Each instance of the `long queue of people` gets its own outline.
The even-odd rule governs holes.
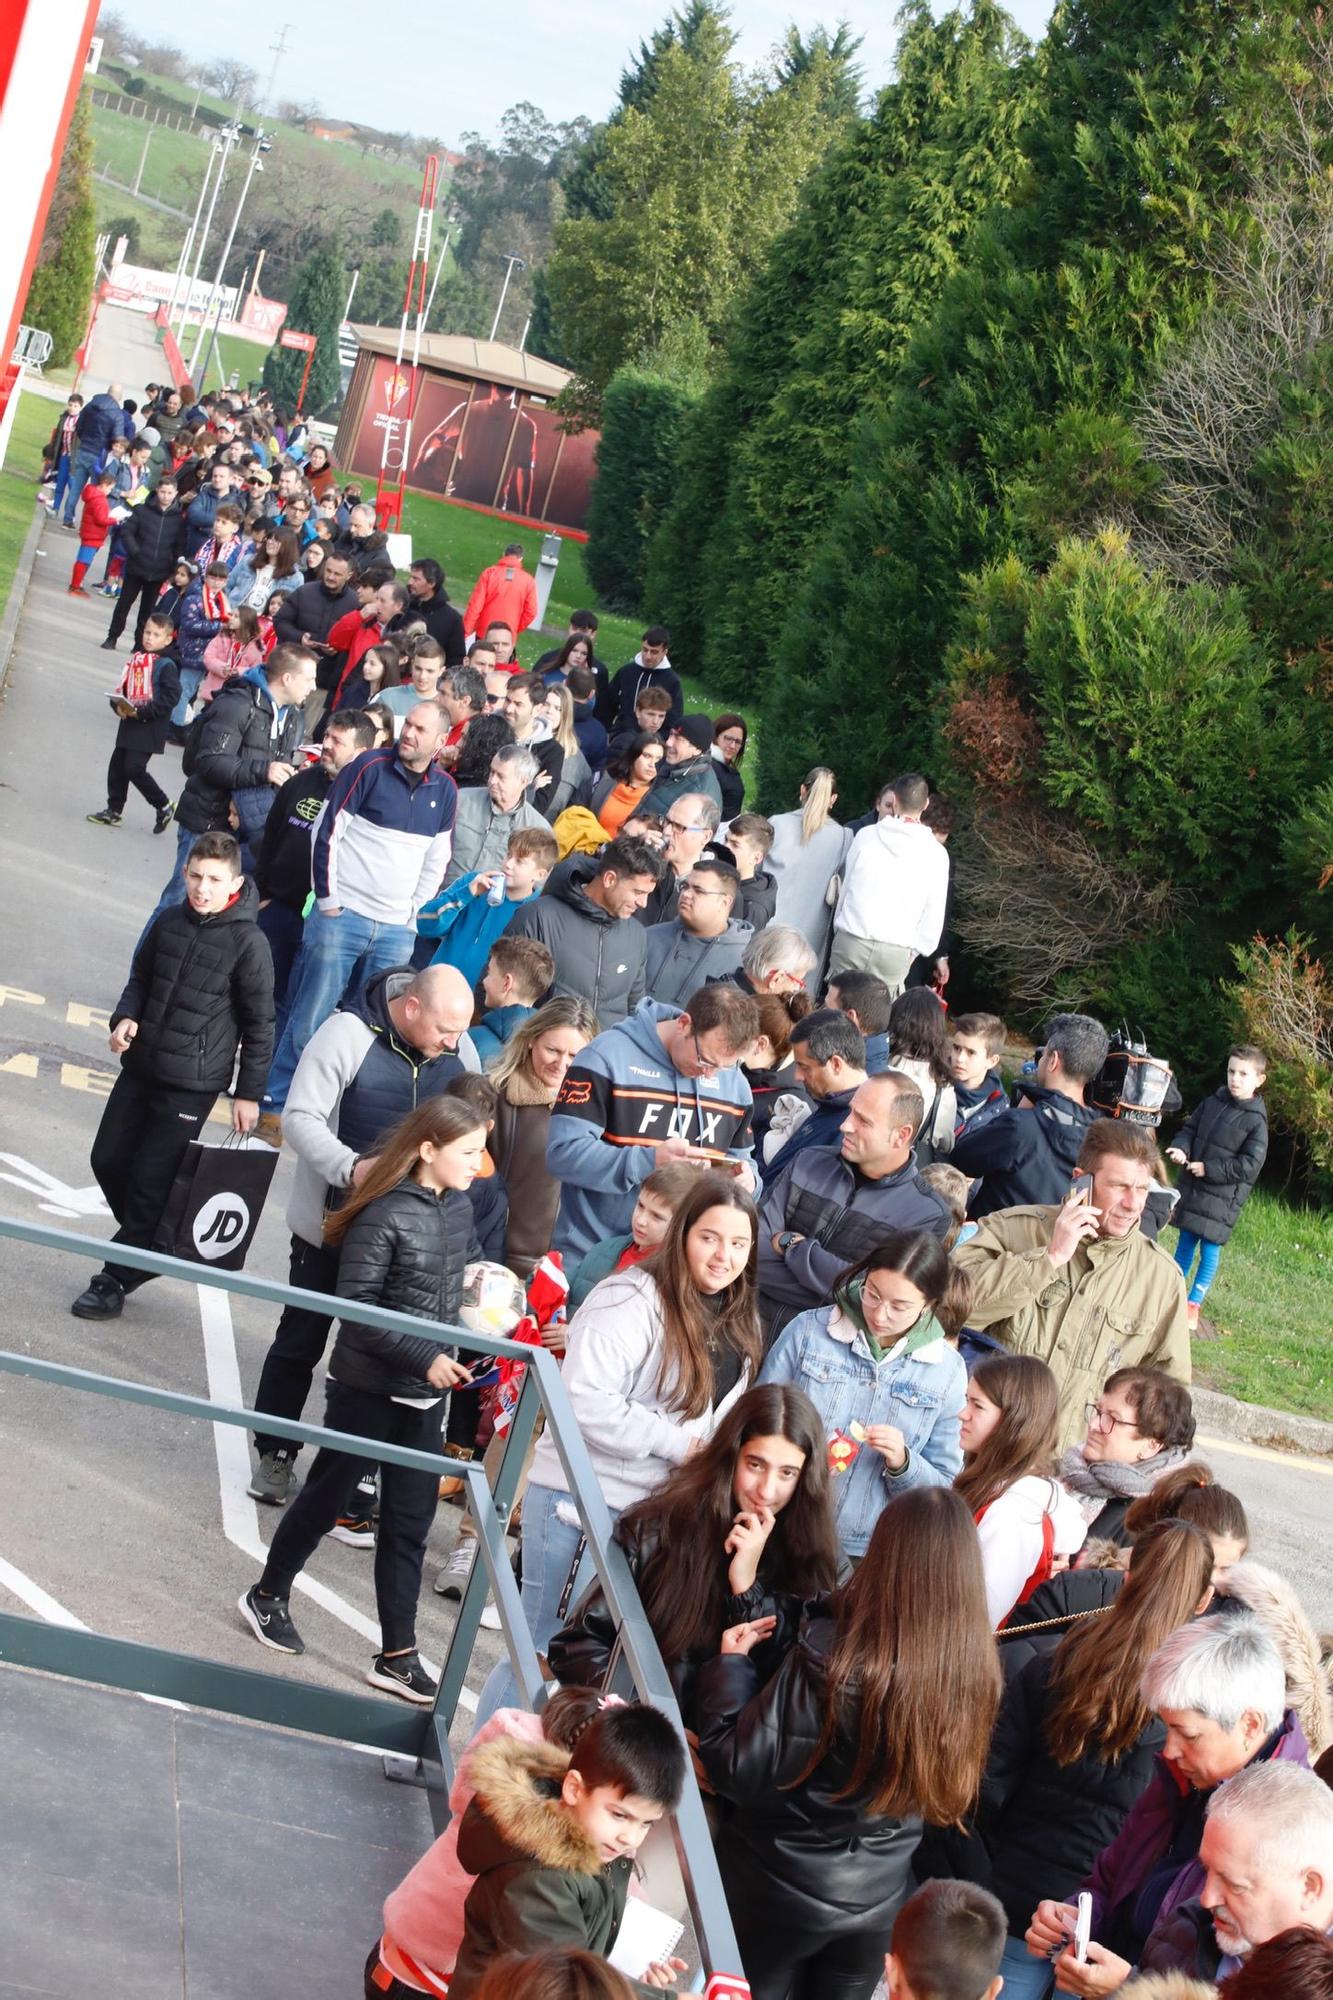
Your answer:
[[[1333,1914],[1333,1798],[1309,1766],[1333,1745],[1328,1673],[1295,1591],[1251,1558],[1244,1509],[1194,1453],[1190,1333],[1264,1156],[1263,1052],[1233,1048],[1224,1082],[1174,1130],[1175,1188],[1101,1023],[1057,1013],[1014,1078],[1001,1019],[949,1009],[949,811],[917,773],[892,778],[862,822],[839,823],[833,773],[814,769],[790,813],[746,811],[743,718],[688,714],[661,627],[614,676],[598,658],[592,612],[526,674],[514,646],[536,611],[520,548],[507,547],[457,612],[430,557],[399,578],[318,453],[216,397],[197,406],[188,459],[210,521],[181,510],[182,455],[130,509],[111,647],[140,602],[101,825],[116,825],[135,784],[178,847],[110,1024],[121,1067],[92,1150],[121,1244],[151,1248],[182,1157],[222,1092],[235,1125],[291,1150],[290,1281],[347,1308],[283,1310],[254,1397],[259,1418],[300,1419],[327,1352],[326,1423],[370,1439],[493,1464],[495,1412],[450,1338],[478,1264],[503,1266],[533,1299],[681,1707],[754,2000],[924,2000],[1152,1992],[1146,1974],[1236,1996],[1325,1991]],[[540,1438],[526,1472],[517,1552],[525,1618],[554,1692],[534,1718],[504,1666],[486,1682],[449,1829],[388,1901],[365,1970],[367,1995],[611,1995],[634,1989],[604,1963],[623,1921],[634,1852],[685,1782],[682,1746],[655,1710],[600,1699],[617,1641],[555,1448]],[[290,1589],[326,1534],[373,1553],[380,1640],[367,1680],[408,1703],[436,1696],[415,1632],[428,1544],[462,1483],[320,1450],[298,1481],[298,1448],[260,1431],[251,1493],[282,1516],[239,1614],[261,1645],[299,1656]],[[51,456],[96,522],[107,476],[75,411]],[[112,1253],[72,1309],[107,1320],[147,1281]],[[477,1558],[466,1515],[433,1587],[456,1600]],[[177,731],[185,785],[173,803],[146,770]],[[389,1307],[420,1320],[419,1335],[367,1327],[357,1305]],[[641,1988],[671,1989],[683,1968],[670,1958],[633,1968]]]

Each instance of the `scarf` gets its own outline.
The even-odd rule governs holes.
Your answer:
[[[1066,1489],[1074,1495],[1085,1520],[1091,1523],[1109,1500],[1122,1498],[1135,1499],[1149,1492],[1162,1477],[1187,1461],[1189,1453],[1184,1447],[1171,1447],[1135,1464],[1105,1462],[1090,1464],[1083,1460],[1079,1447],[1069,1447],[1060,1463],[1057,1476]]]
[[[131,653],[118,683],[117,692],[138,709],[152,702],[156,660],[161,656],[142,650]]]

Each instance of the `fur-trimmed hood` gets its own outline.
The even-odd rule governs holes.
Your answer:
[[[1253,1613],[1276,1645],[1285,1669],[1287,1703],[1298,1715],[1312,1753],[1316,1755],[1333,1743],[1333,1696],[1322,1660],[1320,1642],[1294,1589],[1280,1574],[1249,1559],[1234,1564],[1220,1595]]]
[[[570,1753],[544,1741],[533,1744],[502,1737],[476,1750],[469,1763],[475,1791],[459,1835],[458,1858],[469,1873],[477,1876],[520,1859],[535,1861],[543,1867],[581,1875],[599,1875],[602,1865],[596,1849],[560,1802],[560,1784],[570,1763]]]

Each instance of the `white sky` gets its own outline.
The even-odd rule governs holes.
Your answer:
[[[272,46],[286,18],[293,17],[274,97],[317,102],[324,113],[393,130],[435,131],[452,149],[468,128],[491,137],[499,114],[510,104],[531,100],[556,121],[584,114],[595,120],[610,112],[625,59],[670,11],[669,0],[513,0],[500,11],[440,5],[440,0],[394,0],[382,13],[362,0],[321,0],[284,5],[282,0],[229,0],[222,8],[182,7],[179,0],[120,0],[116,11],[148,40],[168,43],[204,57],[236,51],[267,80]],[[895,44],[894,5],[858,0],[803,6],[799,0],[733,0],[732,13],[743,61],[761,62],[790,21],[834,23],[843,14],[865,41],[860,58],[870,89],[887,83]],[[1012,12],[1027,34],[1039,35],[1051,10],[1050,0],[1010,0]],[[191,49],[187,30],[192,24],[198,41]]]

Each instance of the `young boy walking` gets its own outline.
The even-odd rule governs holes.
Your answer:
[[[111,1242],[151,1249],[178,1169],[220,1094],[230,1089],[238,1052],[241,1060],[232,1107],[233,1130],[252,1132],[273,1050],[273,968],[267,942],[257,928],[258,894],[241,873],[239,845],[229,833],[203,833],[192,845],[185,870],[185,900],[161,909],[136,949],[130,978],[111,1016],[110,1048],[123,1065],[104,1109],[91,1154],[92,1171],[118,1225]],[[149,1281],[147,1273],[108,1261],[70,1307],[79,1318],[103,1320],[120,1316],[126,1294]]]
[[[1201,1305],[1215,1277],[1221,1254],[1265,1162],[1268,1138],[1266,1108],[1260,1095],[1266,1078],[1266,1056],[1254,1045],[1236,1045],[1229,1051],[1226,1082],[1196,1108],[1167,1151],[1167,1157],[1184,1169],[1172,1218],[1180,1232],[1174,1257],[1188,1284],[1196,1253],[1199,1261],[1186,1303],[1190,1329],[1198,1327]]]
[[[131,784],[155,811],[154,833],[162,834],[172,820],[173,808],[167,795],[147,769],[151,758],[165,750],[170,716],[179,695],[179,671],[171,650],[176,631],[169,617],[155,610],[146,621],[143,647],[132,652],[110,702],[120,720],[107,772],[107,807],[87,814],[89,823],[110,827],[120,826]]]

